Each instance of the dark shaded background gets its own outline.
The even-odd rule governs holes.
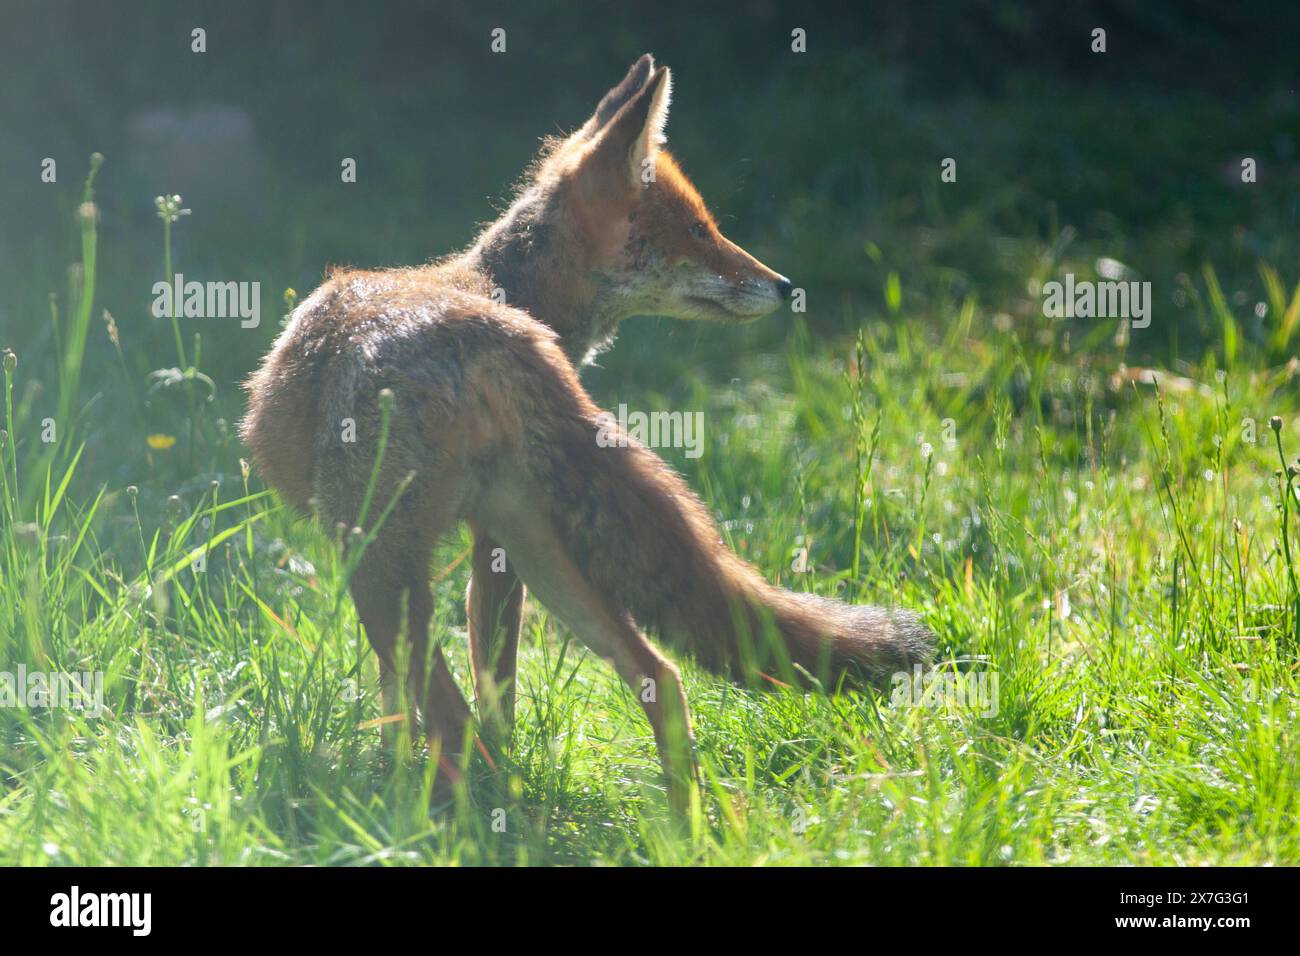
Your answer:
[[[98,317],[103,307],[115,315],[133,375],[175,360],[167,323],[149,318],[150,287],[164,272],[155,195],[179,192],[194,213],[175,227],[176,268],[189,278],[262,282],[263,326],[203,325],[204,363],[232,417],[241,403],[235,387],[276,333],[286,286],[306,295],[329,264],[415,264],[465,245],[506,196],[543,134],[574,129],[638,54],[649,50],[676,72],[669,143],[735,240],[809,290],[808,324],[817,334],[837,335],[880,312],[886,273],[901,275],[904,313],[934,323],[966,295],[1015,316],[1036,308],[1025,287],[1027,265],[1045,256],[1117,257],[1157,286],[1157,323],[1141,347],[1168,361],[1213,333],[1195,312],[1178,312],[1167,291],[1211,260],[1235,301],[1246,302],[1261,258],[1294,281],[1300,189],[1296,79],[1300,5],[1122,0],[1068,3],[698,3],[178,3],[0,3],[0,342],[38,363],[52,352],[48,297],[54,291],[67,310],[68,267],[80,257],[75,214],[90,152],[107,157],[95,188],[101,216],[99,282],[83,392],[101,386],[111,396],[112,353]],[[589,376],[594,392],[631,369],[648,389],[670,390],[683,372],[727,379],[738,350],[781,349],[791,324],[775,316],[739,333],[649,319],[629,324],[623,343]],[[940,187],[937,164],[947,155],[958,159],[958,184]],[[1242,186],[1238,166],[1246,154],[1259,160],[1259,185]],[[1108,53],[1088,51],[1094,25],[1108,29]],[[790,29],[807,29],[809,53],[790,53]],[[340,183],[340,159],[357,158],[358,183]],[[40,160],[58,160],[58,184],[39,182]],[[193,26],[207,29],[207,53],[189,51]],[[508,53],[492,54],[489,33],[507,29]]]

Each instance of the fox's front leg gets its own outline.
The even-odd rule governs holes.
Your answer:
[[[513,726],[516,689],[517,650],[526,591],[501,546],[484,532],[475,528],[471,580],[467,596],[467,615],[471,663],[483,732],[489,748],[503,753],[510,745]]]
[[[506,495],[509,503],[495,515],[501,535],[509,535],[511,551],[533,592],[547,609],[557,615],[584,644],[613,665],[642,707],[651,726],[666,779],[670,807],[680,815],[688,813],[692,792],[699,783],[689,711],[678,668],[647,641],[627,612],[603,594],[588,580],[560,543],[560,539],[544,516],[534,510],[518,507],[518,501],[538,500],[535,494]]]

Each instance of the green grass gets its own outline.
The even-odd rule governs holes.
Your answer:
[[[290,516],[239,463],[228,420],[238,403],[213,404],[200,346],[141,385],[122,362],[91,368],[86,346],[95,286],[96,217],[81,216],[82,276],[54,321],[53,352],[5,362],[0,523],[0,671],[103,671],[106,713],[96,719],[71,708],[0,708],[0,864],[1031,864],[1300,862],[1300,742],[1297,738],[1299,500],[1282,467],[1300,453],[1300,406],[1291,365],[1299,304],[1288,277],[1262,262],[1245,305],[1224,293],[1209,263],[1183,285],[1181,306],[1223,337],[1171,368],[1131,367],[1142,333],[1105,320],[1048,320],[1022,294],[958,295],[932,262],[901,278],[872,246],[862,262],[881,273],[881,301],[853,300],[837,334],[775,318],[758,330],[681,330],[656,322],[628,330],[629,345],[656,355],[657,378],[591,372],[602,403],[705,412],[705,456],[664,451],[712,507],[732,547],[783,585],[851,599],[919,608],[940,638],[940,670],[997,675],[996,706],[915,706],[890,694],[833,698],[741,690],[685,668],[706,786],[700,808],[684,831],[670,820],[649,727],[619,679],[534,603],[525,624],[514,756],[494,769],[475,757],[450,803],[429,806],[436,768],[420,755],[393,755],[381,746],[375,665],[345,594],[347,570],[328,534]],[[464,627],[467,533],[461,530],[436,555],[436,626],[461,683],[468,688]],[[141,477],[130,487],[82,458],[98,393],[82,393],[83,378],[121,398],[112,432]],[[1041,280],[1058,271],[1089,275],[1091,256],[1055,238],[1024,240],[1011,271]],[[57,369],[58,436],[42,442],[41,369]],[[695,354],[731,355],[724,384],[696,368]],[[746,352],[738,344],[776,336],[778,347]],[[808,571],[794,571],[798,549],[807,548]]]

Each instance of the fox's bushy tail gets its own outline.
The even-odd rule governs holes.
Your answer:
[[[849,604],[773,586],[724,544],[706,508],[674,471],[657,456],[610,425],[578,386],[576,394],[567,390],[554,414],[544,416],[545,430],[528,443],[529,469],[545,489],[555,527],[570,555],[592,582],[629,610],[636,621],[671,646],[686,650],[703,666],[739,682],[761,686],[774,681],[809,686],[811,676],[826,689],[886,683],[890,675],[929,661],[934,637],[913,612]]]

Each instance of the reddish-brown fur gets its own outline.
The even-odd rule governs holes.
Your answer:
[[[738,321],[772,310],[790,284],[721,235],[695,189],[658,143],[669,96],[669,74],[644,56],[602,101],[590,121],[569,139],[549,144],[511,208],[462,255],[423,268],[335,273],[302,304],[249,384],[250,406],[241,428],[259,471],[290,505],[351,529],[359,521],[363,498],[378,452],[385,396],[391,391],[391,420],[379,480],[363,529],[370,532],[389,501],[397,502],[353,574],[350,588],[389,687],[405,656],[410,698],[421,707],[430,739],[445,753],[461,753],[471,715],[440,650],[428,645],[430,555],[439,536],[461,519],[476,534],[468,607],[473,671],[486,737],[501,747],[510,739],[516,647],[525,592],[521,579],[582,640],[613,664],[641,700],[656,735],[675,806],[682,806],[692,774],[689,715],[677,670],[639,631],[642,624],[718,672],[746,681],[760,675],[797,683],[874,681],[926,658],[930,636],[911,613],[853,606],[776,589],[723,545],[703,504],[657,456],[630,440],[624,448],[597,443],[599,412],[579,383],[574,364],[609,342],[620,319],[639,312]],[[356,441],[343,440],[345,420],[354,422]]]

